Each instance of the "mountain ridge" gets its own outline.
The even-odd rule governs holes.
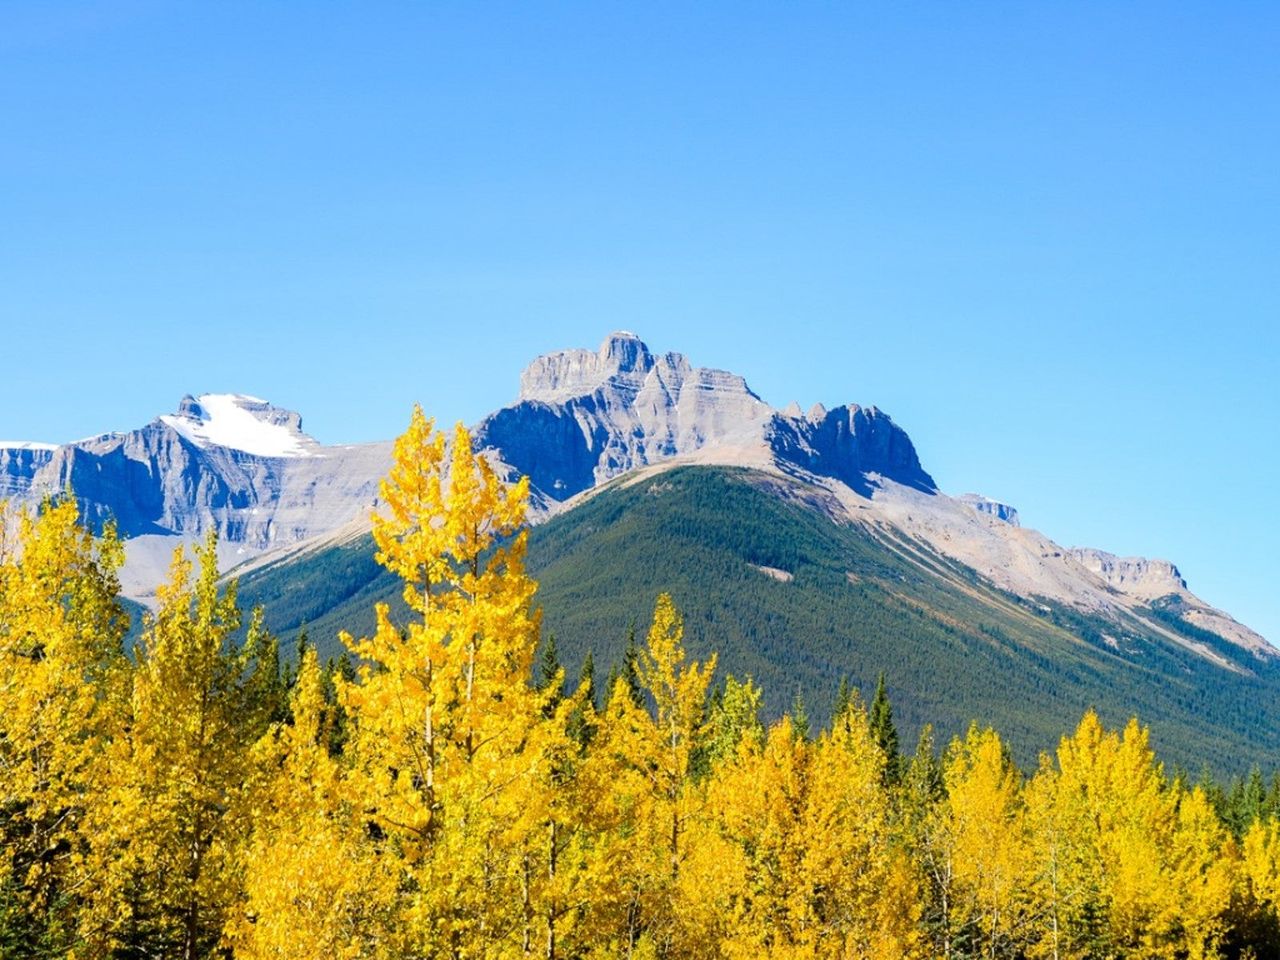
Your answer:
[[[1280,655],[1262,636],[1193,595],[1171,562],[1119,557],[1092,548],[1064,548],[1023,523],[1015,508],[978,495],[946,496],[925,469],[907,432],[875,406],[770,407],[737,374],[695,366],[679,352],[654,353],[636,334],[621,330],[605,338],[598,350],[572,349],[543,354],[524,368],[516,400],[479,421],[474,441],[506,475],[531,477],[531,520],[537,524],[574,507],[592,492],[633,472],[692,464],[746,467],[790,477],[821,493],[826,510],[841,520],[900,534],[976,571],[998,588],[1027,599],[1043,597],[1089,614],[1147,616],[1152,602],[1176,596],[1176,615],[1266,659]],[[4,495],[25,503],[70,487],[95,526],[111,518],[128,538],[125,583],[130,596],[147,600],[175,546],[216,529],[225,566],[275,560],[297,550],[312,550],[365,524],[390,461],[391,442],[325,447],[303,432],[300,415],[242,393],[184,396],[176,411],[133,431],[110,433],[55,447],[30,442],[0,446],[0,482]]]

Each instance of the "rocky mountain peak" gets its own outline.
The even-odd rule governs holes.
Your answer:
[[[542,355],[529,364],[521,375],[519,401],[536,401],[548,403],[560,403],[577,396],[589,395],[609,384],[632,390],[638,390],[654,366],[654,358],[648,347],[634,333],[619,331],[606,338],[597,351],[582,349],[568,349]],[[677,366],[684,358],[668,354],[668,366]]]
[[[295,457],[316,455],[318,447],[316,441],[302,431],[302,419],[297,412],[277,407],[259,398],[241,394],[203,394],[199,396],[186,395],[182,398],[175,415],[159,417],[159,421],[199,448],[222,447],[264,457]]]
[[[598,350],[570,349],[539,356],[522,374],[519,400],[485,419],[478,428],[480,445],[492,449],[515,474],[529,475],[537,498],[548,507],[631,469],[678,457],[696,457],[700,462],[777,467],[841,479],[861,493],[870,490],[868,474],[888,478],[928,492],[934,489],[905,433],[875,407],[846,406],[830,411],[818,403],[803,417],[797,404],[777,412],[752,391],[742,376],[721,370],[695,367],[680,353],[655,354],[633,333],[622,331],[609,335]]]

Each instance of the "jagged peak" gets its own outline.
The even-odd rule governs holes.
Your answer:
[[[753,400],[759,400],[740,376],[723,371],[694,367],[684,354],[673,352],[655,355],[641,338],[632,332],[620,330],[607,336],[596,351],[578,348],[555,351],[539,356],[522,371],[517,403],[527,401],[562,403],[592,394],[603,387],[612,386],[626,393],[637,393],[654,377],[673,395],[678,394],[686,379],[696,376],[703,382],[714,382],[725,389],[742,393]]]

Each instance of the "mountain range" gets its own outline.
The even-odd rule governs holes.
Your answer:
[[[1060,717],[1092,705],[1166,720],[1171,755],[1187,762],[1265,757],[1280,744],[1269,710],[1244,708],[1280,688],[1280,652],[1250,628],[1193,595],[1173,563],[1060,546],[1026,525],[1015,508],[972,493],[952,497],[938,488],[904,429],[873,405],[773,409],[736,374],[694,366],[679,353],[654,354],[636,335],[619,331],[594,350],[572,349],[539,356],[521,374],[518,398],[475,425],[475,443],[505,474],[531,478],[532,564],[542,577],[547,629],[556,631],[571,662],[592,649],[605,662],[619,655],[627,620],[640,618],[656,590],[686,584],[693,647],[726,649],[725,667],[772,682],[770,708],[780,711],[798,689],[820,709],[843,673],[864,684],[886,669],[907,722],[955,729],[980,713],[977,690],[984,690],[1024,751],[1039,750]],[[327,628],[361,625],[372,600],[396,593],[371,560],[367,520],[390,460],[391,442],[324,447],[304,432],[299,415],[243,394],[208,394],[183,398],[176,411],[140,428],[63,445],[0,443],[0,495],[25,503],[70,488],[95,526],[112,519],[127,539],[126,593],[146,603],[174,546],[216,528],[223,560],[280,631],[307,625],[320,642],[333,644]],[[762,604],[766,594],[781,613],[772,618]],[[591,597],[591,583],[609,595]]]

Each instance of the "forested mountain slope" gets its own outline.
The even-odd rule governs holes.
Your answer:
[[[976,718],[1000,728],[1026,766],[1092,705],[1112,724],[1136,714],[1151,726],[1161,757],[1197,771],[1205,763],[1225,772],[1273,763],[1280,750],[1280,671],[1272,658],[1261,658],[1179,618],[1176,598],[1155,600],[1141,619],[1125,608],[1089,615],[1046,598],[1023,599],[1000,590],[964,566],[891,528],[835,520],[814,487],[778,475],[746,469],[689,466],[619,478],[573,508],[530,531],[529,568],[539,581],[544,635],[554,633],[572,678],[589,649],[601,674],[621,657],[630,623],[645,624],[656,594],[668,590],[685,613],[689,651],[698,658],[717,650],[722,674],[751,675],[764,687],[767,713],[779,715],[799,693],[816,719],[825,719],[842,675],[867,691],[882,670],[908,738],[926,721],[948,737]],[[371,540],[365,536],[246,573],[239,586],[244,603],[264,605],[271,628],[288,635],[304,627],[327,656],[341,651],[336,632],[371,630],[374,602],[387,600],[399,612],[399,583],[375,564]]]

